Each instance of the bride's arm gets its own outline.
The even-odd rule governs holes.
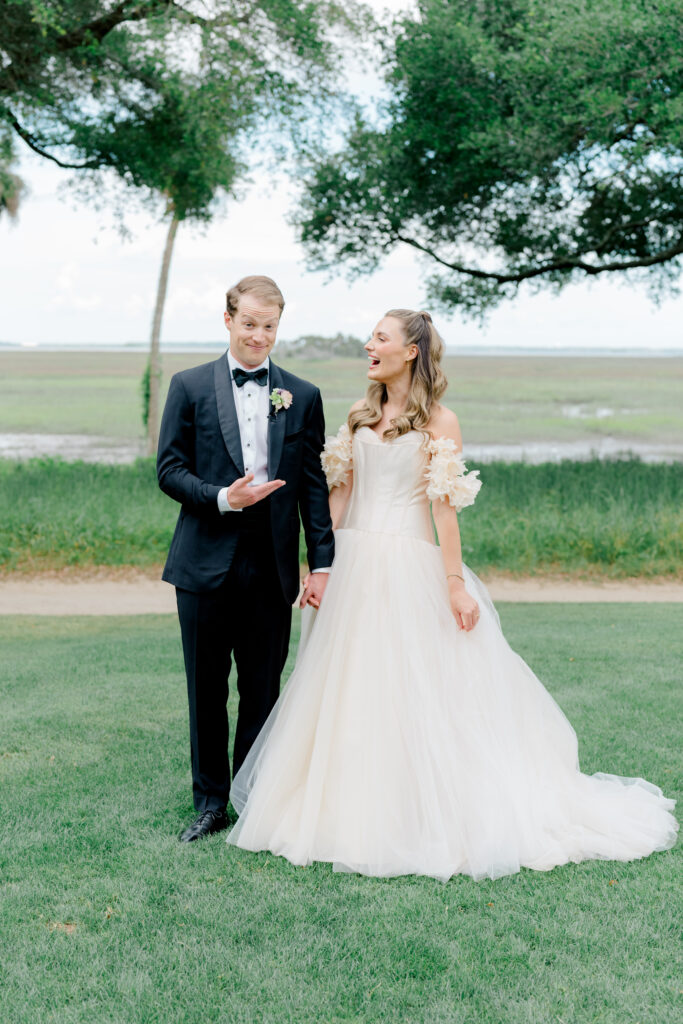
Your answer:
[[[439,501],[433,504],[433,514],[440,545],[448,587],[451,608],[459,626],[467,631],[475,627],[479,613],[478,602],[466,591],[463,575],[460,534],[456,510],[445,502]]]
[[[479,617],[479,607],[477,601],[466,591],[462,562],[461,541],[456,509],[445,494],[440,497],[432,500],[432,512],[438,536],[448,586],[450,605],[456,621],[461,628],[468,631],[474,628]],[[436,430],[431,431],[441,439],[447,438],[453,441],[458,452],[462,451],[462,438],[457,418],[450,410],[443,409]],[[437,453],[432,458],[440,458]]]
[[[353,481],[352,436],[347,423],[343,423],[334,439],[328,437],[322,456],[322,462],[330,490],[329,498],[330,514],[332,521],[333,531],[337,529],[342,519],[352,493]],[[350,413],[364,405],[364,400],[359,400],[352,405]]]
[[[327,438],[321,457],[322,464],[329,488],[329,503],[333,529],[336,530],[342,520],[346,508],[352,491],[353,481],[352,436],[347,423],[343,423],[336,436]],[[364,403],[360,402],[352,405],[352,411]]]
[[[329,495],[329,503],[333,529],[336,530],[343,517],[347,505],[352,491],[353,479],[353,471],[349,470],[345,483],[333,487]]]

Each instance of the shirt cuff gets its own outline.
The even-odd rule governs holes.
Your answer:
[[[324,573],[329,574],[331,571],[331,567],[326,567],[324,568],[319,568],[311,570],[311,574],[322,573]]]
[[[243,510],[233,508],[230,504],[227,496],[228,494],[228,487],[222,487],[217,496],[217,502],[218,508],[221,514],[229,512],[240,512]]]

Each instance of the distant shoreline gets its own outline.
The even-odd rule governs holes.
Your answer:
[[[670,443],[617,439],[610,436],[597,437],[568,441],[555,440],[508,443],[467,443],[466,457],[483,466],[492,461],[535,465],[548,462],[558,463],[565,460],[576,461],[637,459],[647,463],[671,463],[683,460],[683,443],[677,441]],[[125,440],[99,435],[17,432],[0,434],[0,460],[24,461],[29,459],[58,458],[64,461],[126,465],[145,455],[143,439]]]
[[[486,346],[464,346],[460,348],[447,347],[446,355],[450,357],[493,357],[602,358],[683,358],[683,348],[557,348]],[[41,344],[0,342],[0,352],[26,353],[35,352],[75,352],[132,353],[148,351],[148,344],[144,342],[130,342],[119,344],[82,343],[78,344],[54,343]],[[226,342],[162,342],[160,352],[170,354],[199,353],[220,353],[227,348]]]

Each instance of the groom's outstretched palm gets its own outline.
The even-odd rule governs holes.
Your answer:
[[[227,497],[230,505],[235,511],[252,505],[268,496],[276,490],[285,485],[286,481],[282,480],[269,481],[265,483],[251,486],[250,482],[254,479],[254,473],[249,473],[234,481],[227,490]]]

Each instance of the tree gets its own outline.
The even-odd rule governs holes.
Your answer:
[[[683,248],[683,0],[433,0],[419,0],[417,13],[394,22],[392,38],[385,42],[385,73],[391,99],[378,109],[374,123],[357,117],[339,154],[318,156],[310,172],[298,222],[311,264],[319,269],[345,262],[352,274],[372,271],[395,246],[406,243],[421,254],[428,269],[429,299],[438,306],[480,316],[526,283],[558,290],[577,279],[618,273],[647,280],[655,292],[673,285],[680,271]]]
[[[4,0],[0,79],[0,166],[14,155],[18,139],[59,166],[77,171],[82,194],[99,200],[102,170],[112,170],[156,209],[160,202],[169,226],[159,280],[151,335],[150,358],[144,381],[148,451],[156,447],[159,380],[159,338],[172,251],[178,226],[183,220],[208,221],[220,194],[231,192],[245,169],[244,150],[259,125],[269,124],[273,130],[300,125],[313,97],[324,95],[334,53],[327,31],[331,23],[350,23],[343,3],[276,0],[256,4],[247,0],[109,0]]]
[[[122,127],[108,141],[106,129],[103,142],[109,144],[111,158],[118,147],[125,157],[120,173],[145,193],[151,203],[163,202],[163,214],[168,226],[159,276],[151,330],[149,360],[143,379],[143,419],[146,430],[147,454],[155,454],[158,440],[161,368],[160,349],[161,327],[173,249],[179,224],[185,221],[206,222],[211,219],[218,196],[222,193],[230,193],[243,170],[234,141],[254,123],[256,105],[256,94],[249,101],[246,91],[242,93],[239,105],[235,104],[236,96],[208,71],[191,84],[187,82],[177,83],[174,91],[168,87],[162,104],[129,124]]]
[[[12,220],[16,219],[23,195],[26,190],[25,182],[7,166],[0,165],[0,217],[4,214]]]
[[[334,336],[304,335],[287,342],[279,342],[279,349],[282,354],[288,357],[307,359],[352,358],[366,358],[367,354],[364,347],[364,342],[356,337],[339,332]]]
[[[282,104],[284,85],[319,86],[328,67],[332,48],[326,37],[329,25],[339,21],[351,23],[344,6],[352,7],[352,0],[313,3],[302,0],[268,0],[263,4],[244,0],[67,0],[1,0],[0,68],[0,162],[4,162],[20,140],[38,154],[68,169],[95,170],[112,166],[109,150],[101,147],[101,125],[128,121],[163,101],[169,79],[196,69],[196,52],[210,53],[210,66],[240,87],[248,77],[262,77],[262,94],[272,89],[271,102]]]

